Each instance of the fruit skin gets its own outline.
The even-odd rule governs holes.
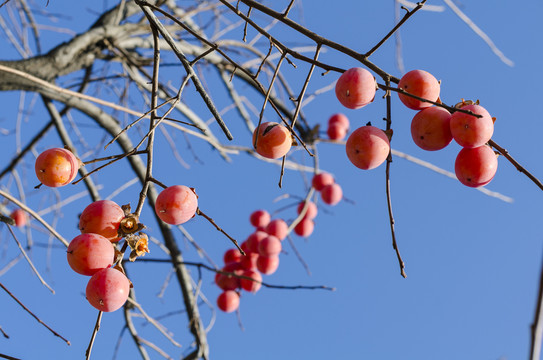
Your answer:
[[[217,304],[218,308],[224,312],[229,313],[234,311],[238,309],[240,301],[240,298],[238,293],[232,290],[227,290],[220,294],[217,300]]]
[[[486,109],[479,105],[471,104],[462,106],[461,109],[465,110],[469,110],[477,114],[482,116],[481,118],[460,112],[456,112],[452,114],[450,122],[450,127],[452,135],[456,142],[461,146],[465,148],[475,148],[483,145],[488,142],[491,138],[494,130],[494,126],[492,118]]]
[[[272,235],[268,235],[267,237],[261,240],[258,246],[258,252],[260,256],[270,256],[277,255],[281,252],[282,248],[281,241],[276,237]]]
[[[413,140],[417,146],[428,151],[436,151],[444,148],[452,141],[452,137],[450,125],[451,116],[450,112],[443,108],[432,106],[424,109],[418,112],[414,117],[411,123],[411,132]]]
[[[364,170],[369,170],[377,167],[383,163],[389,155],[390,149],[390,145],[389,140],[384,131],[376,127],[367,125],[359,128],[352,132],[346,143],[346,153],[350,161],[357,167]]]
[[[321,173],[314,175],[314,176],[312,180],[312,186],[316,189],[314,190],[320,191],[327,185],[329,185],[335,183],[335,181],[332,175],[327,173]]]
[[[254,148],[256,138],[258,135],[258,140],[256,143],[256,152],[265,158],[276,159],[280,158],[286,155],[292,146],[292,138],[288,129],[283,125],[273,122],[264,122],[253,133],[252,143]]]
[[[259,256],[257,260],[257,268],[260,272],[264,274],[269,275],[275,272],[277,269],[279,265],[279,256],[275,255],[273,256]]]
[[[241,257],[240,263],[240,267],[245,270],[256,270],[256,263],[259,257],[258,253],[247,253],[246,255]]]
[[[295,226],[294,231],[297,235],[304,237],[307,237],[311,235],[314,229],[314,221],[308,218],[304,218]]]
[[[249,248],[249,244],[246,239],[246,241],[242,242],[240,246],[241,249],[246,253],[247,253],[251,252]]]
[[[258,253],[248,252],[247,252],[245,256],[242,256],[240,262],[240,266],[242,269],[249,270],[256,270],[257,268],[257,262],[259,255]]]
[[[118,242],[121,238],[117,235],[121,220],[125,217],[124,212],[119,205],[112,201],[108,200],[99,200],[88,205],[83,211],[80,217],[79,224],[79,228],[82,233],[95,233],[103,236],[113,242]]]
[[[157,196],[155,206],[156,212],[160,219],[166,223],[173,225],[177,225],[182,224],[194,217],[198,206],[198,201],[195,192],[189,187],[182,185],[174,185],[165,189]]]
[[[409,93],[428,100],[436,102],[439,97],[440,89],[440,84],[434,76],[428,72],[423,70],[412,70],[405,74],[399,81],[398,87]],[[432,106],[432,103],[422,101],[406,95],[398,93],[401,102],[407,107],[414,110],[420,110]]]
[[[246,252],[254,253],[258,253],[259,245],[261,241],[270,235],[267,232],[258,230],[249,235],[245,242],[246,244]]]
[[[240,287],[240,280],[238,277],[228,274],[216,273],[215,278],[216,283],[221,289],[226,290],[234,290]],[[239,262],[233,262],[225,265],[222,269],[222,271],[233,273],[236,275],[242,275],[243,271]]]
[[[335,123],[328,126],[327,133],[328,137],[332,140],[337,140],[335,141],[343,140],[345,137],[347,133],[347,128],[343,127],[340,123]]]
[[[343,194],[341,186],[335,183],[334,184],[328,185],[321,191],[321,198],[323,202],[329,205],[335,205],[340,202],[343,197]]]
[[[21,209],[16,209],[11,213],[10,217],[15,221],[15,226],[20,227],[21,227],[25,226],[28,220],[28,217],[26,213]]]
[[[88,233],[76,236],[70,243],[67,249],[67,260],[71,268],[76,272],[82,275],[90,276],[105,268],[109,267],[113,263],[115,254],[114,248],[109,240],[102,236],[97,234]]]
[[[266,228],[266,233],[267,233],[276,237],[281,241],[283,241],[286,237],[288,233],[288,226],[284,220],[280,219],[275,219],[270,222]]]
[[[72,152],[61,148],[54,148],[43,151],[37,158],[35,164],[35,173],[41,183],[46,186],[51,187],[60,187],[69,183],[75,179],[79,168],[79,161]]]
[[[90,304],[97,309],[106,312],[111,312],[116,310],[123,306],[129,296],[130,286],[130,282],[126,276],[119,270],[112,268],[106,268],[99,271],[92,276],[89,281],[86,288],[86,297]]]
[[[336,96],[342,105],[350,109],[358,109],[372,102],[375,96],[377,86],[376,81],[372,74],[366,69],[356,67],[348,70],[343,73],[338,80],[335,87]]]
[[[345,115],[341,113],[338,113],[331,116],[328,121],[328,126],[332,125],[333,124],[339,124],[343,127],[348,130],[350,126],[350,123],[348,119]]]
[[[271,218],[269,213],[265,210],[257,210],[250,214],[250,223],[255,227],[264,227],[270,222]]]
[[[233,249],[228,249],[225,253],[223,259],[225,264],[232,262],[238,262],[240,261],[242,256],[238,249],[231,248]]]
[[[484,145],[476,148],[463,148],[457,156],[455,163],[455,172],[458,179],[461,183],[469,187],[479,187],[488,184],[493,178],[497,170],[498,163],[497,158],[493,150],[488,145]]]
[[[307,201],[308,205],[307,206],[306,212],[304,216],[304,219],[308,219],[312,220],[317,216],[318,210],[316,204],[311,201]],[[306,202],[302,201],[303,202],[300,202],[297,208],[297,212],[299,215],[302,211],[304,207]]]
[[[262,276],[258,271],[252,270],[245,270],[242,275],[253,279],[254,281],[247,279],[241,278],[240,281],[241,288],[249,292],[255,293],[261,288]]]

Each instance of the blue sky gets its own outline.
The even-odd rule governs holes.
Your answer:
[[[286,242],[278,271],[263,281],[279,285],[327,285],[337,291],[261,289],[256,295],[243,293],[240,309],[242,329],[235,314],[218,313],[208,337],[212,359],[326,359],[330,358],[439,360],[460,359],[521,359],[527,356],[541,263],[541,194],[538,188],[500,156],[497,175],[487,188],[515,199],[513,203],[503,202],[404,159],[394,157],[391,171],[392,199],[398,242],[406,267],[407,279],[401,278],[391,240],[385,193],[385,167],[363,172],[350,164],[341,145],[324,143],[318,144],[319,167],[334,174],[347,200],[332,208],[320,202],[314,233],[306,240],[293,235],[292,240],[312,272],[309,276]],[[442,13],[418,11],[401,30],[405,70],[425,69],[441,80],[441,99],[448,104],[475,98],[497,119],[493,139],[536,176],[542,177],[540,134],[543,130],[540,109],[543,45],[538,40],[543,3],[527,0],[520,6],[489,0],[458,3],[477,25],[487,33],[515,66],[507,66],[448,8]],[[40,283],[23,260],[0,277],[0,281],[51,327],[72,341],[69,347],[38,324],[4,293],[0,292],[0,325],[11,339],[0,338],[0,352],[24,359],[83,359],[97,313],[84,299],[85,278],[70,271],[62,248],[34,221],[31,232],[37,246],[31,251],[34,263],[57,292],[54,296]],[[287,170],[282,190],[277,187],[279,167],[242,154],[226,163],[204,143],[194,140],[190,142],[200,161],[196,161],[182,134],[172,134],[189,169],[176,162],[163,135],[158,135],[154,175],[165,184],[183,184],[197,188],[200,207],[228,232],[241,241],[253,231],[247,219],[253,210],[263,208],[290,222],[296,215],[293,205],[307,193],[309,175]],[[393,1],[345,1],[336,3],[314,0],[297,3],[291,17],[318,34],[361,52],[367,51],[394,25]],[[140,302],[151,316],[158,317],[180,308],[180,293],[174,282],[167,287],[162,298],[158,297],[170,271],[168,265],[137,262],[126,266]],[[461,147],[453,143],[439,152],[426,152],[413,145],[408,127],[415,112],[404,107],[394,95],[392,104],[393,148],[454,172],[454,160]],[[310,124],[325,124],[331,114],[342,111],[350,118],[352,130],[369,122],[384,127],[385,103],[379,90],[375,102],[360,110],[343,109],[330,90],[302,109]],[[34,190],[33,156],[27,156],[19,169],[28,203],[39,210],[84,191],[84,186]],[[143,320],[137,319],[139,333],[177,358],[188,351],[191,339],[183,313],[161,320],[183,346],[179,350]],[[0,127],[11,132],[0,140],[4,167],[18,146],[15,134],[19,93],[0,93]],[[195,218],[184,226],[217,264],[231,244],[202,218]],[[93,359],[111,359],[123,326],[122,311],[105,315],[93,351]],[[95,21],[95,10],[62,0],[52,0],[46,10],[69,15],[54,24],[82,31]],[[91,200],[86,195],[64,207],[56,216],[46,216],[68,240],[77,235],[77,215]],[[134,177],[127,166],[119,163],[95,175],[104,198]],[[23,145],[48,118],[42,108],[36,107],[24,117],[19,133]],[[369,59],[398,78],[402,75],[396,66],[393,38]],[[90,120],[75,112],[72,119],[81,127],[92,149],[104,138]],[[0,242],[0,270],[19,253],[7,231],[2,226]],[[229,111],[225,117],[234,134],[236,145],[248,146],[250,137],[236,113]],[[344,55],[328,49],[319,59],[345,69],[360,65]],[[314,45],[277,25],[270,32],[291,46]],[[214,273],[202,271],[202,290],[212,304],[221,291],[213,284]],[[137,358],[137,351],[128,334],[124,331],[116,359]],[[284,68],[296,92],[300,89],[308,67],[297,61],[298,69]],[[136,183],[113,198],[118,204],[136,203],[140,189]],[[312,93],[338,79],[335,73],[320,77],[318,70],[307,90]],[[178,231],[176,237],[187,261],[204,262]],[[46,50],[68,37],[45,29],[43,39]],[[141,216],[151,236],[159,236],[158,228],[148,208]],[[311,167],[312,161],[303,150],[294,149],[289,157]],[[52,131],[35,150],[62,145]],[[3,60],[20,58],[2,37]],[[211,118],[197,98],[187,95],[203,119]],[[228,101],[220,90],[212,94],[219,107],[228,107]],[[18,195],[11,176],[0,180],[3,187]],[[205,304],[200,307],[206,325],[213,319],[212,311]],[[152,244],[150,258],[165,257],[158,246]],[[32,94],[26,94],[21,106],[31,107]],[[241,40],[242,29],[237,27],[229,35]],[[116,154],[120,148],[112,147],[98,156]],[[274,2],[273,9],[282,10],[288,1]],[[269,21],[255,11],[254,18],[264,25]],[[113,92],[98,94],[114,102]],[[275,121],[274,114],[268,108],[266,116]],[[46,4],[38,3],[32,6],[42,10]],[[149,350],[152,360],[161,356]],[[26,234],[16,229],[19,240]],[[51,24],[41,16],[37,22]],[[257,99],[248,89],[246,96]],[[173,84],[180,75],[173,73]],[[438,0],[427,3],[445,5]],[[114,3],[103,2],[104,9]],[[253,104],[259,109],[262,99]],[[48,251],[48,242],[56,245]]]

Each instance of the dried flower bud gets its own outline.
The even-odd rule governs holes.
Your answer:
[[[467,105],[479,105],[479,103],[480,103],[478,99],[475,101],[470,100],[466,100],[462,98],[460,103],[455,104],[455,106],[454,107],[459,109],[460,108]]]
[[[126,234],[131,234],[136,232],[139,230],[138,221],[137,217],[132,214],[130,214],[122,220],[120,224],[120,228],[123,233]]]
[[[139,235],[135,236],[131,240],[129,244],[132,250],[130,254],[129,259],[131,261],[135,261],[137,257],[146,255],[145,254],[145,253],[149,253],[148,243],[148,239],[147,235],[143,233],[139,233]]]
[[[131,208],[130,204],[125,204],[127,205],[123,205],[122,204],[121,209],[124,211],[125,217],[130,215],[131,213]]]
[[[196,194],[195,188],[191,187],[190,190],[192,190],[192,191],[196,196],[197,200],[199,197],[197,193]]]

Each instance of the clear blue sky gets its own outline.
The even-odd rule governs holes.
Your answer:
[[[240,310],[242,330],[235,314],[218,313],[208,337],[212,359],[394,359],[417,360],[526,359],[542,258],[541,211],[542,192],[503,158],[499,159],[498,173],[487,188],[513,198],[513,203],[503,202],[401,158],[394,158],[391,173],[393,206],[398,242],[406,267],[407,279],[401,278],[391,240],[385,193],[385,167],[366,172],[351,166],[341,145],[319,144],[320,167],[334,174],[348,200],[332,208],[320,203],[314,234],[307,240],[291,237],[312,272],[309,277],[287,243],[277,273],[263,278],[266,283],[281,285],[326,285],[338,289],[333,292],[324,291],[263,289],[255,295],[243,293]],[[532,0],[515,5],[504,1],[481,0],[461,2],[462,9],[516,65],[508,67],[448,7],[441,13],[419,11],[401,30],[405,70],[425,69],[441,80],[441,99],[449,105],[464,99],[478,99],[497,120],[493,138],[536,176],[543,177],[540,142],[543,125],[540,109],[543,45],[539,40],[543,3]],[[41,285],[23,260],[0,277],[0,281],[49,325],[72,342],[70,348],[49,333],[0,290],[0,325],[12,338],[0,338],[0,352],[24,359],[83,359],[97,313],[84,299],[85,279],[69,270],[62,246],[48,251],[46,247],[34,247],[32,257],[40,271],[57,292],[53,295]],[[274,212],[297,202],[291,198],[277,201],[282,195],[305,196],[307,175],[287,170],[282,190],[277,187],[279,167],[241,154],[227,164],[204,143],[191,141],[201,163],[195,160],[181,134],[175,134],[179,149],[190,170],[175,162],[163,136],[158,136],[155,176],[168,185],[179,183],[197,188],[201,208],[236,238],[243,241],[251,232],[248,215],[259,207]],[[301,2],[292,12],[293,18],[318,34],[365,53],[394,25],[393,1],[331,1],[313,0]],[[140,302],[151,316],[157,317],[180,308],[179,288],[172,282],[161,299],[157,297],[170,270],[167,265],[138,262],[126,266]],[[416,148],[408,131],[414,111],[405,108],[394,95],[392,117],[394,132],[392,147],[453,172],[459,146],[454,143],[433,154]],[[310,124],[324,124],[332,113],[345,112],[353,129],[369,122],[384,127],[385,105],[381,90],[372,104],[360,110],[343,109],[331,90],[303,108]],[[29,204],[43,210],[58,199],[65,199],[84,190],[84,186],[35,190],[32,156],[27,156],[20,171]],[[177,358],[191,346],[183,313],[162,320],[183,346],[180,351],[167,342],[153,327],[138,319],[139,333]],[[0,93],[0,127],[11,131],[0,142],[4,166],[16,150],[15,124],[20,96],[14,93]],[[70,18],[59,18],[55,25],[83,31],[95,20],[94,9],[62,0],[51,0],[47,10]],[[217,264],[231,244],[200,217],[186,224],[186,228]],[[93,351],[93,359],[111,359],[123,325],[122,311],[105,315]],[[86,196],[64,207],[60,217],[46,216],[68,240],[77,235],[77,215],[91,200]],[[134,177],[124,165],[108,168],[96,176],[103,198]],[[370,58],[374,63],[398,77],[402,75],[395,65],[394,38]],[[48,118],[39,106],[24,118],[20,131],[23,145]],[[0,242],[0,270],[19,253],[7,230],[2,226]],[[235,135],[234,144],[249,145],[249,136],[235,112],[224,116]],[[320,59],[346,69],[360,65],[350,58],[329,49]],[[202,272],[202,290],[212,304],[221,291],[213,284],[214,273]],[[102,138],[88,119],[75,112],[74,119],[87,133],[92,148]],[[291,46],[313,45],[278,26],[270,31]],[[117,359],[137,358],[137,352],[128,334],[124,332]],[[137,202],[140,186],[132,185],[113,199],[121,204]],[[321,77],[319,69],[309,87],[309,94],[336,80],[337,73]],[[187,261],[203,261],[179,232],[175,233]],[[37,244],[58,243],[33,222],[32,237]],[[285,69],[297,91],[308,69],[302,63],[297,71]],[[68,38],[46,30],[43,39],[46,49]],[[150,235],[159,237],[158,227],[147,209],[142,216]],[[1,34],[2,60],[19,58]],[[36,150],[62,144],[53,131]],[[292,151],[291,158],[311,166],[311,160],[302,150]],[[296,216],[292,206],[274,215],[290,221]],[[9,175],[0,185],[18,194]],[[150,257],[164,257],[158,246],[152,244]],[[205,108],[194,97],[198,113],[208,120]],[[212,315],[207,306],[200,306],[207,325]],[[229,105],[219,92],[215,99],[222,108]],[[285,8],[287,0],[272,4],[277,11]],[[99,156],[116,154],[120,149],[113,147]],[[32,102],[31,93],[23,100],[25,108]],[[255,12],[253,16],[262,24],[268,21]],[[242,29],[236,28],[234,37],[241,39]],[[155,351],[149,350],[152,359],[162,358]],[[112,101],[114,94],[98,94]],[[113,5],[106,1],[95,9]],[[37,22],[52,24],[41,16]],[[26,235],[16,228],[18,239]],[[44,1],[32,6],[43,9]],[[272,111],[265,114],[274,121]],[[445,5],[437,0],[427,3]]]

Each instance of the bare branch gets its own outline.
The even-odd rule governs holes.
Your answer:
[[[540,356],[541,352],[543,336],[543,267],[542,265],[540,276],[539,285],[538,296],[534,318],[531,328],[530,351],[530,360],[540,360]]]
[[[542,190],[543,190],[543,183],[537,178],[527,170],[511,156],[507,150],[498,145],[495,141],[491,139],[488,144],[493,147],[510,162],[517,168],[517,170],[525,175],[537,186]]]
[[[181,50],[177,45],[175,41],[167,30],[149,8],[147,1],[135,0],[142,8],[148,19],[157,29],[170,46],[183,65],[187,73],[191,79],[200,95],[215,118],[217,122],[229,140],[234,139],[223,120],[210,97],[205,90],[193,68]]]
[[[463,21],[487,44],[498,58],[508,66],[514,66],[514,62],[505,56],[502,51],[497,48],[497,47],[487,34],[480,29],[469,17],[456,6],[452,0],[443,0],[448,7]]]
[[[51,328],[46,324],[31,311],[13,294],[0,282],[0,287],[13,299],[27,312],[41,324],[46,328],[54,335],[58,337],[64,341],[67,345],[71,345],[69,341],[62,336]]]
[[[62,237],[57,231],[38,215],[35,211],[30,208],[25,204],[21,202],[10,194],[0,189],[0,196],[4,197],[15,204],[19,207],[27,212],[31,215],[45,227],[53,235],[58,239],[68,248],[69,242]]]
[[[424,0],[416,4],[415,8],[405,14],[403,18],[399,21],[397,23],[390,32],[386,35],[370,50],[365,54],[365,57],[369,57],[387,41],[408,19],[424,6],[426,0]]]
[[[45,281],[36,268],[19,241],[18,240],[13,231],[11,227],[11,226],[8,225],[8,229],[13,238],[22,254],[30,266],[32,270],[36,275],[39,279],[42,284],[54,294],[55,292]]]
[[[101,321],[103,313],[102,311],[99,311],[95,325],[93,328],[93,330],[90,341],[85,353],[86,357],[86,360],[89,360],[91,355],[92,350],[96,336],[100,328]]]

